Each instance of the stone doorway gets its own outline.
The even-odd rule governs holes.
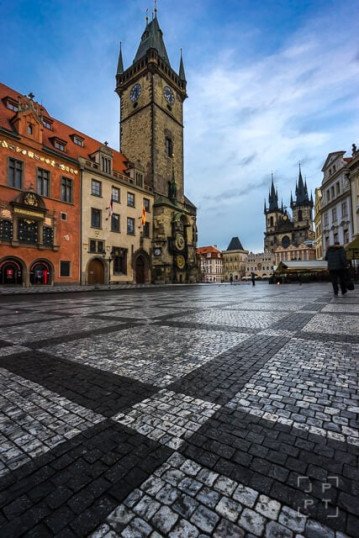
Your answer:
[[[94,259],[89,262],[88,269],[88,284],[91,285],[100,284],[104,284],[104,266],[102,261],[98,259]]]

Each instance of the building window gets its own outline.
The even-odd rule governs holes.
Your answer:
[[[53,228],[49,227],[44,227],[43,230],[43,243],[45,246],[52,247],[53,245]]]
[[[167,137],[165,139],[165,147],[166,155],[171,158],[173,157],[173,141],[171,138]]]
[[[344,229],[343,233],[344,237],[344,242],[345,244],[349,243],[349,231],[348,229]]]
[[[334,208],[332,210],[332,222],[336,222],[337,220],[337,210],[338,209]]]
[[[48,197],[49,195],[50,172],[46,170],[40,169],[38,169],[37,174],[37,192],[39,195]]]
[[[95,209],[96,208],[91,208],[91,227],[96,228],[101,228],[101,210]]]
[[[12,240],[13,226],[11,221],[9,220],[0,220],[0,240],[2,241],[9,242]]]
[[[60,213],[61,217],[61,221],[62,220],[66,221],[67,219],[67,213],[63,212]]]
[[[111,196],[113,202],[121,203],[120,202],[120,190],[118,188],[112,187]]]
[[[130,207],[135,207],[135,195],[133,193],[129,193],[128,191],[127,196],[127,205]]]
[[[112,253],[113,257],[113,275],[127,274],[127,251],[126,249],[122,249],[114,248]]]
[[[111,216],[111,231],[114,232],[120,232],[120,215],[115,213],[114,212]]]
[[[335,243],[339,242],[338,235],[338,233],[335,233],[334,236],[334,243]]]
[[[23,219],[19,219],[18,224],[18,239],[21,243],[34,244],[38,243],[38,223],[34,221],[31,221]]]
[[[136,234],[135,233],[135,219],[133,218],[128,217],[127,220],[127,234],[132,235]]]
[[[83,147],[83,139],[79,137],[76,135],[74,135],[73,138],[73,142],[77,145],[81,147]]]
[[[111,174],[111,159],[107,157],[101,156],[101,170],[106,173],[109,174]]]
[[[92,179],[91,182],[91,194],[94,196],[102,197],[102,183],[99,181]]]
[[[33,126],[30,124],[28,124],[27,127],[27,134],[32,135],[33,133]]]
[[[342,217],[343,219],[347,217],[348,216],[347,207],[347,203],[345,202],[343,202],[341,207],[342,211]]]
[[[104,241],[100,240],[92,240],[92,238],[89,242],[89,252],[92,253],[104,253],[105,251],[105,245]]]
[[[143,237],[149,238],[150,236],[150,226],[148,222],[146,222],[143,227]]]
[[[60,276],[63,277],[68,277],[70,276],[70,272],[71,262],[69,261],[60,261]]]
[[[338,181],[336,184],[336,194],[339,195],[340,193],[340,185]]]
[[[12,158],[9,158],[8,177],[8,181],[10,186],[15,188],[20,189],[22,188],[23,164],[23,162]]]
[[[326,211],[324,214],[324,226],[328,226],[328,214]]]
[[[143,201],[143,206],[145,209],[145,211],[149,213],[150,211],[150,200],[146,198],[144,198]]]
[[[136,172],[135,177],[136,182],[136,186],[143,187],[143,174],[138,172]]]
[[[18,104],[14,101],[12,101],[8,99],[6,102],[6,108],[15,112],[19,111],[18,110]]]
[[[331,186],[331,198],[333,199],[335,196],[335,191],[334,186]]]
[[[61,200],[65,202],[71,203],[72,201],[72,180],[64,177],[62,177],[61,188]]]
[[[51,130],[52,128],[52,123],[47,118],[43,118],[43,124],[47,129]]]
[[[54,147],[59,150],[64,152],[65,150],[66,143],[60,140],[55,139],[54,142]]]

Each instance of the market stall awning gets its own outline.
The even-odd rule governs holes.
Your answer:
[[[359,259],[359,236],[357,236],[345,247],[347,258],[348,260],[352,260]]]
[[[326,272],[327,270],[327,262],[322,260],[310,260],[306,261],[302,260],[300,261],[281,261],[275,270],[275,274],[286,273],[294,273],[303,272],[303,273]]]

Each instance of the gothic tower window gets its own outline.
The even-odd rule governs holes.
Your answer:
[[[272,215],[270,218],[270,226],[273,227],[274,225],[274,219]]]
[[[171,158],[173,157],[173,149],[174,149],[173,145],[173,141],[171,138],[167,137],[166,136],[165,141],[166,155]]]
[[[298,220],[301,221],[303,220],[302,211],[300,208],[298,211]]]

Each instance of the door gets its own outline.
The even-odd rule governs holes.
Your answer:
[[[142,284],[146,282],[146,281],[145,261],[143,256],[138,256],[136,260],[136,265],[135,269],[136,275],[136,283],[138,284]]]
[[[0,267],[0,284],[5,285],[21,285],[23,280],[22,269],[21,265],[17,261],[13,260],[5,260]]]
[[[88,284],[91,285],[100,284],[104,284],[104,268],[103,264],[100,260],[96,259],[94,259],[90,261],[88,268]]]

